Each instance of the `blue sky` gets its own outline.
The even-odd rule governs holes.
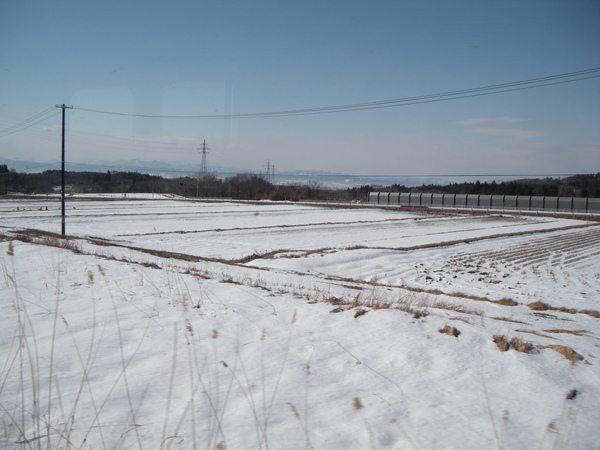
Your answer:
[[[60,158],[60,109],[49,111],[40,123],[8,135],[3,131],[57,104],[133,115],[176,116],[231,115],[324,107],[435,94],[600,68],[600,2],[594,1],[283,1],[29,1],[1,0],[0,5],[0,158],[43,162]],[[79,109],[67,110],[67,159],[74,162],[156,160],[200,165],[199,147],[205,138],[211,149],[207,164],[258,172],[270,160],[278,171],[305,169],[368,175],[599,173],[600,167],[600,77],[580,81],[449,101],[337,113],[264,118],[194,119],[147,118],[95,113]]]

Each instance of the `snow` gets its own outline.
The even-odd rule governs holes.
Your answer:
[[[595,222],[543,216],[441,214],[367,207],[333,208],[282,203],[196,202],[161,198],[69,198],[66,231],[71,237],[66,243],[53,234],[60,231],[60,210],[55,198],[0,200],[1,321],[0,340],[1,448],[316,448],[596,448],[600,438],[600,372],[598,368],[600,319],[581,311],[600,309],[600,231]],[[496,335],[522,339],[536,346],[530,353],[499,350],[492,338]],[[571,362],[548,345],[561,345],[574,349],[583,359]],[[445,324],[459,329],[457,338],[438,332]],[[526,305],[540,301],[554,308],[536,312]],[[497,304],[496,300],[512,299],[517,306]]]

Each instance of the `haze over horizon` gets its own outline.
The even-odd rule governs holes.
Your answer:
[[[280,171],[315,170],[362,175],[537,174],[600,172],[600,5],[597,1],[409,2],[325,1],[284,2],[252,1],[107,2],[95,3],[60,0],[54,2],[6,0],[0,7],[0,149],[1,158],[44,162],[60,158],[61,103],[75,108],[67,110],[67,161],[83,163],[126,160],[161,161],[200,166],[199,148],[205,138],[210,147],[209,165],[260,171],[268,160]]]

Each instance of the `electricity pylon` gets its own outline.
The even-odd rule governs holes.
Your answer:
[[[275,169],[274,165],[268,160],[265,166],[267,171],[266,174],[266,180],[267,182],[272,184],[274,175]]]
[[[202,150],[202,155],[200,171],[200,177],[203,178],[207,175],[207,159],[206,154],[207,156],[207,150],[206,141],[204,140],[201,148],[196,149],[198,150]]]

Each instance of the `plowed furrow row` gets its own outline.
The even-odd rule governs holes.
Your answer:
[[[513,249],[508,249],[492,253],[484,251],[469,254],[470,257],[484,257],[488,259],[492,257],[501,259],[510,255],[530,253],[537,250],[545,250],[550,247],[552,250],[571,249],[575,247],[580,247],[600,245],[600,230],[593,230],[576,233],[566,236],[540,239],[538,241],[526,244],[517,250]]]
[[[549,253],[561,253],[568,255],[576,254],[573,258],[585,257],[585,251],[595,247],[600,246],[600,233],[594,233],[596,236],[582,238],[581,236],[559,240],[545,239],[536,243],[528,244],[518,249],[509,249],[497,252],[479,252],[467,255],[469,259],[480,260],[490,260],[503,261],[514,264],[530,264],[546,258]],[[458,258],[453,258],[453,262],[458,262],[465,259],[463,256]],[[594,251],[591,255],[596,255]]]

